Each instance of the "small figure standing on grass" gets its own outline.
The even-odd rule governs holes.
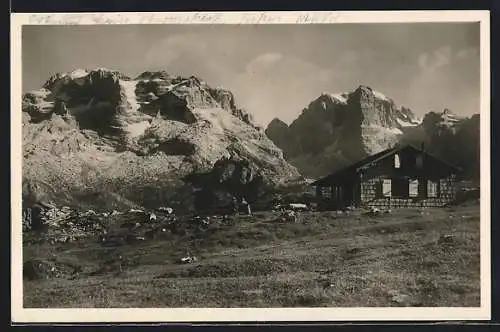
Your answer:
[[[246,201],[244,197],[243,196],[241,203],[244,209],[245,211],[246,209],[247,215],[251,215],[252,214],[251,212],[251,208],[250,204]]]
[[[152,211],[149,215],[149,221],[156,221],[157,219],[156,214],[153,212]]]
[[[118,259],[119,268],[119,272],[122,273],[123,271],[122,267],[122,263],[123,259],[121,255],[120,255]]]

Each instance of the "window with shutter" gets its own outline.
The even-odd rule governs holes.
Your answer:
[[[322,196],[326,198],[331,198],[331,188],[329,187],[322,187],[321,190]]]
[[[419,196],[418,185],[418,180],[413,180],[409,182],[409,196],[412,197],[417,197]]]
[[[440,179],[438,185],[438,196],[441,196],[447,189],[450,184],[449,184],[447,179]]]
[[[382,196],[385,197],[391,197],[392,191],[392,183],[391,179],[384,179],[382,182]]]
[[[433,198],[438,197],[438,183],[434,181],[428,180],[427,185],[427,197]]]

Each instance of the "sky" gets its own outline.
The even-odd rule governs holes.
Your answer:
[[[445,107],[459,115],[468,116],[479,112],[480,88],[479,23],[398,23],[358,24],[264,25],[112,25],[24,26],[22,33],[22,68],[23,92],[40,88],[51,75],[80,68],[106,67],[134,77],[145,71],[163,70],[175,74],[199,77],[211,86],[229,88],[235,96],[237,105],[251,113],[257,122],[264,125],[276,117],[288,123],[294,120],[308,104],[323,92],[336,93],[353,91],[360,85],[367,85],[393,99],[398,106],[410,107],[419,117],[430,111],[442,111]]]

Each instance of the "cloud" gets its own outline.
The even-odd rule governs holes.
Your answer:
[[[359,53],[361,52],[357,52],[353,50],[345,50],[341,55],[336,63],[337,68],[338,67],[343,67],[348,68],[353,67],[357,65],[363,60],[362,55],[364,55]],[[371,55],[368,55],[370,54],[365,53],[364,52],[365,58]]]
[[[431,53],[422,54],[419,59],[420,72],[411,78],[407,94],[407,99],[410,105],[417,105],[421,109],[415,110],[419,113],[429,112],[430,110],[439,111],[445,108],[451,109],[457,113],[463,115],[472,113],[478,111],[478,103],[479,69],[478,52],[477,48],[462,48],[454,52],[448,47],[443,47]]]
[[[234,38],[223,38],[215,41],[204,38],[202,34],[186,33],[172,36],[164,39],[151,46],[146,53],[146,62],[151,70],[162,69],[178,74],[197,75],[212,86],[225,86],[234,93],[237,105],[252,113],[257,122],[266,125],[273,117],[277,116],[287,121],[293,120],[300,111],[304,107],[322,91],[328,91],[333,77],[333,69],[322,67],[313,62],[305,60],[298,56],[266,49],[246,59],[244,55],[234,56]]]
[[[261,55],[260,55],[253,59],[247,64],[246,69],[247,73],[250,73],[262,70],[269,67],[278,62],[284,57],[281,53],[266,53]]]
[[[462,49],[456,53],[456,57],[460,59],[466,59],[471,57],[475,57],[479,55],[479,50],[476,48],[472,47],[470,48],[466,48]]]
[[[421,69],[425,72],[431,72],[436,70],[436,69],[450,64],[452,56],[452,52],[450,46],[444,46],[434,51],[435,52],[421,54],[418,59],[418,64]]]
[[[287,82],[288,84],[293,83],[300,83],[304,81],[318,80],[323,82],[329,80],[332,76],[331,70],[325,69],[313,63],[295,56],[286,55],[286,56],[280,53],[264,53],[250,60],[246,66],[246,71],[242,74],[248,77],[268,77],[270,82],[277,78],[283,84],[283,78],[289,78],[292,80]]]
[[[145,55],[145,62],[150,66],[156,66],[163,69],[174,64],[174,62],[182,60],[183,57],[190,56],[190,57],[208,53],[209,50],[207,42],[200,35],[193,33],[183,33],[181,34],[177,34],[161,40],[153,44],[148,50]]]
[[[322,91],[327,90],[333,75],[333,71],[298,57],[274,52],[265,52],[249,60],[242,72],[237,73],[231,82],[230,78],[226,86],[230,86],[236,97],[238,105],[252,113],[257,121],[266,126],[272,118],[277,117],[289,122],[295,118],[302,108],[306,106],[313,99],[319,96]]]
[[[356,88],[360,85],[368,85],[374,88],[382,89],[389,76],[395,72],[391,66],[393,64],[393,60],[378,50],[370,49],[346,49],[332,57],[329,64],[331,72],[333,73],[332,82],[332,88],[336,88],[334,92],[346,92]]]

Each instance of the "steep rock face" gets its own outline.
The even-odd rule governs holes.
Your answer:
[[[259,126],[254,123],[252,115],[248,113],[243,110],[236,107],[235,100],[234,96],[231,91],[221,88],[209,88],[209,92],[212,97],[220,104],[223,109],[231,113],[231,114],[249,125],[250,125],[259,130],[262,130]]]
[[[383,150],[396,144],[405,131],[417,126],[420,122],[408,108],[398,108],[393,100],[366,86],[361,86],[349,93],[335,94],[323,93],[303,110],[300,116],[286,128],[279,120],[274,120],[267,128],[266,133],[283,151],[288,160],[294,165],[299,168],[304,175],[315,177],[321,176],[362,158],[366,156]]]
[[[283,159],[283,154],[252,121],[250,115],[237,108],[231,91],[210,88],[206,83],[195,77],[177,77],[164,72],[146,72],[133,79],[118,72],[106,69],[94,69],[53,75],[40,90],[23,95],[23,199],[27,201],[50,200],[62,204],[76,204],[85,201],[89,205],[112,202],[117,205],[143,204],[148,205],[164,204],[165,200],[173,200],[186,184],[182,179],[188,174],[210,171],[218,160],[231,157],[246,161],[259,169],[265,182],[276,185],[300,179],[298,171]]]
[[[397,108],[392,100],[379,93],[374,91],[368,87],[362,86],[353,92],[349,97],[349,102],[348,107],[353,114],[353,119],[355,119],[356,115],[360,116],[361,125],[361,145],[360,154],[364,153],[368,155],[376,153],[397,143],[402,132],[400,123],[412,123],[413,118],[408,119],[408,115],[403,113]],[[357,114],[355,114],[357,110],[361,111]],[[403,120],[410,120],[409,122]]]
[[[268,125],[265,131],[265,134],[278,146],[283,147],[287,146],[290,135],[289,128],[287,124],[279,119],[275,118]],[[286,159],[288,157],[285,151],[283,151]]]

